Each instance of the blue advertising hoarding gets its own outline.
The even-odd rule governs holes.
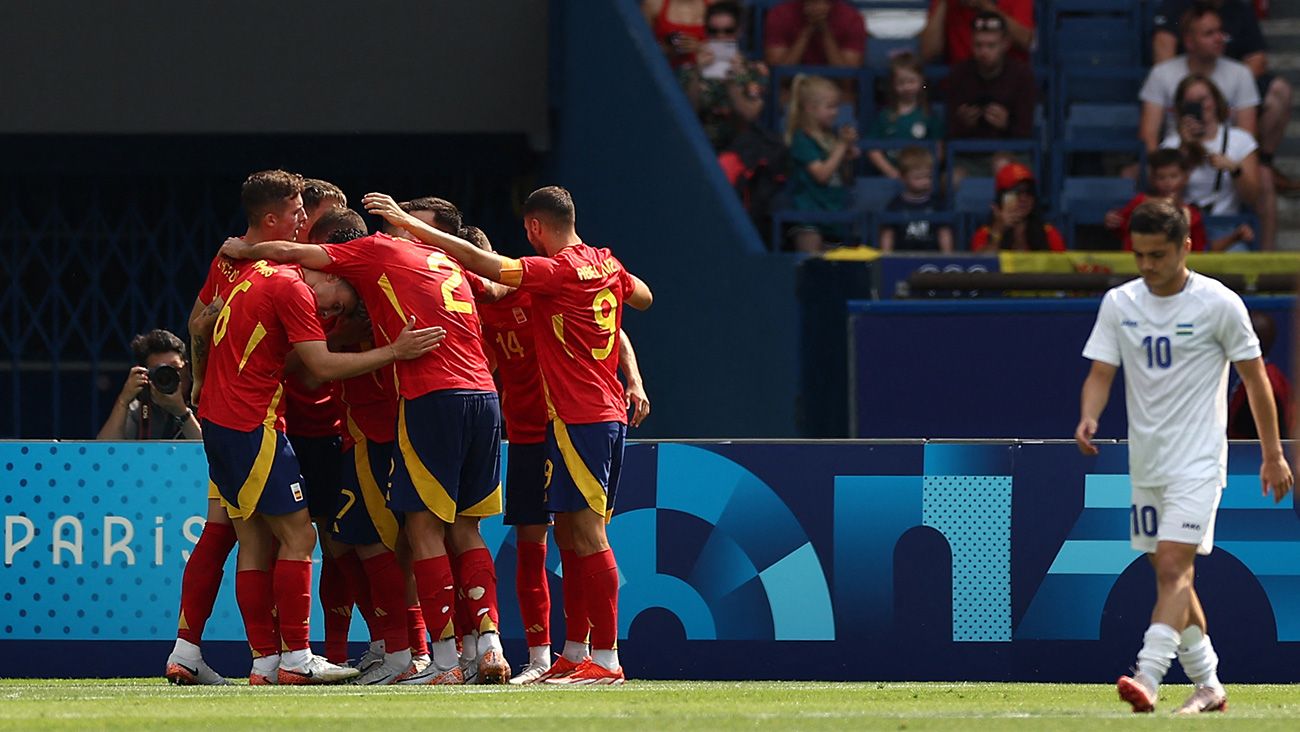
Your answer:
[[[620,647],[629,674],[639,678],[964,679],[1109,682],[1132,662],[1154,598],[1151,570],[1128,546],[1129,510],[1125,445],[1106,444],[1097,458],[1086,458],[1065,442],[759,442],[642,442],[629,446],[611,537],[622,573]],[[5,669],[8,674],[54,677],[68,672],[59,648],[77,649],[79,675],[130,676],[158,674],[174,634],[181,571],[201,527],[206,495],[205,465],[199,444],[0,442],[3,563],[0,567],[0,653],[31,660]],[[1289,681],[1300,655],[1300,523],[1291,498],[1278,505],[1259,494],[1257,445],[1233,442],[1215,552],[1198,564],[1198,587],[1212,623],[1226,681]],[[236,677],[248,669],[230,567],[206,634],[205,653],[218,670]],[[522,628],[513,595],[514,547],[511,535],[494,519],[484,523],[485,538],[497,557],[503,632],[513,658],[523,656]],[[555,636],[562,627],[558,554],[550,552]],[[352,639],[364,641],[364,624],[356,620]],[[322,628],[317,607],[313,639]]]

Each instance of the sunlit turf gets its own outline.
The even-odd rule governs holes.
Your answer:
[[[138,729],[209,730],[289,729],[314,730],[405,730],[442,722],[454,723],[456,730],[510,729],[519,731],[600,729],[693,730],[769,729],[990,730],[1084,730],[1140,727],[1146,729],[1208,724],[1254,730],[1295,730],[1300,716],[1300,687],[1271,685],[1229,686],[1230,711],[1198,720],[1176,719],[1170,713],[1191,690],[1185,686],[1167,686],[1155,715],[1132,715],[1108,685],[969,683],[670,682],[634,680],[621,687],[592,688],[516,687],[361,688],[357,687],[171,687],[156,679],[122,680],[0,680],[0,729],[134,730]]]

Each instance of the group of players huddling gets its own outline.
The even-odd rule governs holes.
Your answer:
[[[562,187],[533,191],[522,207],[527,238],[540,255],[514,259],[496,255],[481,230],[464,225],[454,204],[432,197],[399,204],[385,194],[366,194],[362,204],[385,221],[385,233],[367,234],[365,222],[330,183],[274,169],[249,176],[240,195],[250,224],[244,237],[227,240],[211,265],[190,319],[194,388],[210,475],[207,522],[185,568],[176,645],[166,664],[166,678],[182,684],[227,684],[202,659],[200,644],[230,550],[238,543],[236,596],[253,656],[250,684],[360,683],[433,685],[475,683],[618,684],[625,679],[616,648],[619,573],[605,533],[618,482],[630,409],[637,425],[650,411],[629,341],[621,329],[623,304],[645,310],[652,302],[651,292],[608,251],[584,244],[576,233],[574,201]],[[505,521],[517,531],[517,588],[530,657],[514,679],[501,647],[494,561],[479,532],[479,519],[502,512],[500,461],[503,416],[509,444]],[[566,641],[561,655],[551,662],[546,544],[551,523],[561,555]],[[316,656],[308,644],[313,552],[318,535],[320,531],[326,657]],[[355,604],[369,627],[371,647],[355,666],[347,665],[347,626]]]

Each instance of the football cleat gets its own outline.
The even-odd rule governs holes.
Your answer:
[[[382,664],[385,658],[385,652],[381,649],[377,651],[372,647],[369,647],[363,655],[352,664],[359,672],[363,673],[376,666]]]
[[[331,663],[321,656],[310,654],[307,661],[298,667],[288,667],[282,661],[278,673],[278,683],[282,685],[294,685],[327,684],[345,681],[356,677],[361,673],[358,669],[346,666],[342,666]]]
[[[1146,684],[1134,677],[1122,676],[1117,681],[1116,685],[1117,691],[1121,699],[1130,704],[1134,713],[1148,713],[1153,712],[1155,708],[1156,696]]]
[[[463,685],[465,681],[461,666],[457,665],[449,669],[441,669],[431,662],[423,671],[415,672],[396,682],[402,685]]]
[[[167,660],[165,671],[165,678],[171,683],[177,685],[229,685],[230,682],[212,669],[200,658],[196,660],[188,659],[172,653]]]
[[[1195,714],[1205,712],[1226,712],[1228,707],[1226,692],[1221,686],[1217,688],[1198,684],[1191,695],[1175,712],[1175,714]]]
[[[416,672],[423,672],[432,662],[431,655],[426,653],[413,656],[412,659],[412,665]]]
[[[516,675],[512,676],[508,683],[512,685],[523,685],[536,683],[550,670],[550,666],[544,666],[540,664],[530,662]]]
[[[479,684],[496,685],[508,683],[511,673],[510,667],[504,658],[502,652],[493,648],[483,652],[478,659],[477,667]]]
[[[278,676],[269,676],[254,672],[250,672],[249,683],[250,686],[261,685],[276,685],[277,683]]]
[[[588,658],[568,673],[549,677],[543,683],[555,685],[618,685],[625,683],[625,676],[621,667],[615,670],[606,669]]]
[[[389,685],[394,684],[412,674],[416,673],[409,652],[404,651],[385,658],[384,663],[374,666],[354,679],[350,682],[359,685]]]
[[[557,656],[551,667],[539,676],[533,683],[539,683],[548,681],[549,679],[564,676],[572,672],[584,662],[590,659],[589,655],[580,662],[574,662],[561,655]]]
[[[471,685],[483,683],[479,676],[479,657],[468,657],[462,656],[459,660],[459,667],[461,670],[464,684]]]

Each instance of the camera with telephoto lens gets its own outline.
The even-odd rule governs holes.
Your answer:
[[[180,372],[174,367],[163,363],[149,370],[148,375],[149,382],[152,388],[157,390],[160,394],[170,395],[176,392],[180,384]]]

